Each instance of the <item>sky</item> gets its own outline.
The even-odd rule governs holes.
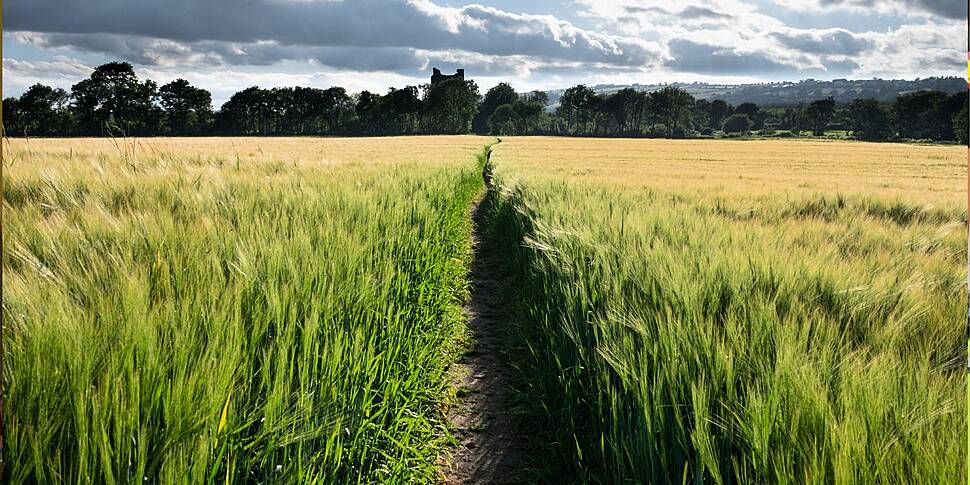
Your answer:
[[[390,87],[426,83],[434,66],[449,74],[460,67],[485,90],[504,80],[519,90],[566,88],[574,84],[688,82],[740,83],[774,81],[929,77],[966,75],[967,4],[966,0],[482,0],[481,4],[452,0],[4,0],[3,5],[3,96],[17,95],[36,82],[68,89],[104,61],[123,60],[133,64],[138,74],[162,84],[181,77],[212,92],[217,107],[235,92],[250,86],[343,86],[353,93],[364,89],[383,94]]]

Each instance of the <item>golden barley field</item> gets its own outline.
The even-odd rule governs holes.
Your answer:
[[[496,146],[496,152],[517,165],[516,174],[527,176],[541,175],[575,181],[597,181],[617,185],[675,190],[687,189],[740,197],[763,195],[824,193],[898,198],[922,205],[959,208],[966,205],[966,148],[957,146],[922,145],[813,140],[675,140],[653,139],[596,139],[591,142],[581,138],[537,137],[506,138],[509,143]]]

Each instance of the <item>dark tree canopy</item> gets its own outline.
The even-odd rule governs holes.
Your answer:
[[[88,79],[83,80],[72,87],[71,96],[74,101],[73,107],[81,132],[89,134],[122,133],[150,133],[159,131],[162,111],[156,104],[157,86],[151,79],[140,83],[131,64],[124,62],[111,62],[97,67]]]
[[[815,136],[823,136],[825,129],[832,119],[835,112],[835,101],[830,97],[814,101],[809,104],[805,111],[805,117]]]
[[[212,123],[212,110],[211,95],[208,91],[192,86],[185,79],[177,79],[159,88],[159,98],[161,106],[165,109],[167,124],[172,133],[178,134],[187,133],[200,133]]]
[[[562,121],[566,132],[577,133],[587,132],[592,117],[592,108],[595,102],[596,94],[594,90],[585,85],[582,84],[566,89],[559,101],[559,106],[557,109],[557,114]]]
[[[664,87],[663,89],[650,93],[649,100],[652,110],[664,126],[668,137],[683,138],[691,120],[690,111],[694,103],[694,99],[686,90],[675,87]]]
[[[503,82],[498,84],[487,91],[481,104],[479,111],[475,117],[474,124],[474,128],[476,132],[486,132],[489,128],[489,119],[498,107],[504,105],[510,105],[519,99],[518,95],[511,85]]]
[[[858,99],[851,102],[847,107],[848,128],[853,132],[854,136],[862,140],[873,141],[885,140],[892,136],[892,121],[889,109],[873,98],[867,99]]]
[[[473,81],[456,78],[451,78],[426,87],[424,105],[428,118],[428,130],[433,133],[465,133],[470,132],[472,120],[478,110],[480,97],[477,84]]]
[[[968,116],[969,116],[967,103],[965,101],[963,106],[959,112],[955,114],[952,120],[956,139],[963,145],[970,145],[968,142]]]
[[[495,109],[488,120],[489,132],[493,134],[504,135],[511,135],[537,132],[542,131],[547,123],[547,116],[545,112],[545,101],[542,96],[534,92],[521,96],[510,103],[502,104]]]
[[[52,135],[71,131],[73,127],[73,115],[69,109],[69,95],[65,90],[46,86],[38,83],[32,86],[18,98],[9,98],[4,101],[3,113],[7,132],[11,135],[25,135],[41,136]]]
[[[235,93],[214,114],[211,93],[179,78],[158,88],[152,80],[140,80],[130,64],[114,61],[97,67],[90,76],[74,85],[70,92],[36,83],[20,96],[3,99],[3,127],[8,136],[209,134],[232,135],[382,135],[449,133],[546,134],[590,136],[671,137],[714,136],[718,128],[736,134],[760,129],[762,135],[799,136],[807,127],[817,136],[824,136],[825,130],[844,127],[856,138],[875,141],[891,139],[966,140],[967,93],[924,90],[901,94],[891,105],[882,100],[858,99],[842,105],[830,98],[815,100],[807,106],[759,106],[748,101],[735,107],[721,99],[694,99],[686,90],[669,85],[653,92],[626,87],[615,91],[600,91],[582,84],[564,90],[553,113],[548,93],[539,90],[520,95],[509,83],[499,83],[480,96],[476,82],[455,77],[430,85],[391,88],[383,95],[365,91],[353,94],[338,86],[324,88],[295,86],[266,89],[254,86]]]
[[[753,123],[749,116],[745,114],[734,114],[725,119],[723,126],[723,130],[727,133],[747,133],[752,129]]]
[[[732,112],[731,106],[726,102],[719,99],[715,99],[710,104],[710,120],[711,126],[721,126],[723,122]]]
[[[939,121],[940,112],[937,108],[946,100],[946,94],[938,91],[918,91],[901,95],[894,101],[894,108],[897,124],[897,129],[901,137],[916,139],[928,139],[940,134],[943,128],[936,125]]]

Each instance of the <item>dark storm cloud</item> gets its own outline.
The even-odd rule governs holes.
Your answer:
[[[641,42],[579,29],[571,24],[548,16],[520,15],[474,4],[458,9],[445,8],[424,0],[287,1],[283,0],[174,0],[167,2],[144,0],[9,0],[4,4],[7,30],[73,35],[56,39],[56,44],[126,56],[137,62],[151,61],[139,47],[156,40],[171,41],[170,49],[191,51],[199,59],[216,56],[226,62],[257,64],[293,58],[314,58],[337,67],[395,70],[409,63],[406,49],[458,50],[493,56],[520,55],[555,60],[641,66],[652,62],[657,56]],[[375,55],[374,61],[356,59],[354,48],[358,54]],[[390,62],[391,67],[379,67],[380,61]],[[302,48],[304,55],[293,53]]]
[[[113,34],[62,34],[56,33],[31,36],[31,42],[39,47],[49,48],[68,47],[82,51],[102,53],[145,65],[164,65],[227,64],[261,66],[289,60],[314,60],[323,64],[358,70],[374,70],[403,71],[420,68],[423,61],[415,54],[415,49],[398,47],[358,47],[304,46],[282,45],[276,42],[262,42],[241,44],[213,41],[181,42],[137,36]]]
[[[630,14],[636,14],[653,13],[658,14],[669,15],[672,13],[667,10],[660,7],[645,7],[632,5],[628,5],[623,7],[624,11]]]
[[[964,0],[915,0],[914,4],[923,8],[931,13],[944,17],[954,19],[966,19],[968,14],[968,3]]]
[[[669,41],[668,46],[673,59],[665,63],[669,68],[675,71],[709,74],[753,75],[798,70],[793,66],[777,62],[760,53],[739,53],[727,48],[704,44],[682,39]]]
[[[919,58],[920,67],[929,70],[929,69],[951,71],[957,73],[961,71],[965,65],[962,53],[959,55],[936,54]]]
[[[623,17],[632,19],[634,15],[647,14],[653,14],[667,16],[675,16],[685,20],[706,19],[729,19],[733,17],[732,15],[721,13],[706,7],[688,6],[678,13],[673,12],[660,7],[644,7],[632,5],[623,6],[624,11],[629,15]]]
[[[427,51],[410,48],[388,47],[312,47],[283,45],[273,42],[242,44],[208,41],[185,43],[126,35],[106,34],[32,34],[27,36],[34,45],[43,48],[69,47],[84,51],[103,53],[148,66],[187,66],[213,64],[224,64],[244,66],[266,66],[282,61],[315,61],[319,64],[360,71],[388,71],[403,74],[410,74],[418,70],[426,70],[430,64],[446,70],[464,67],[482,75],[505,75],[514,73],[531,59],[515,56],[484,57],[461,51]]]
[[[847,6],[866,7],[873,7],[879,4],[896,3],[922,10],[941,17],[953,19],[967,19],[967,4],[966,0],[903,0],[896,2],[892,2],[885,0],[820,0],[820,4],[824,6],[837,7]]]
[[[855,55],[872,47],[873,42],[844,30],[836,30],[822,33],[803,32],[789,33],[775,33],[771,35],[787,47],[809,53],[818,54],[849,55]]]
[[[860,67],[858,63],[850,59],[840,60],[831,60],[827,59],[822,62],[826,73],[834,75],[841,75],[850,74]]]
[[[692,6],[688,6],[681,11],[679,15],[681,18],[688,19],[728,19],[733,17],[730,15],[721,13],[708,8]]]

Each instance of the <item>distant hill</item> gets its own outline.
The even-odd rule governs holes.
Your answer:
[[[696,98],[709,100],[721,99],[735,105],[745,102],[752,102],[762,106],[779,106],[803,104],[814,100],[831,96],[838,102],[843,103],[858,98],[873,98],[883,101],[892,101],[900,94],[912,91],[934,89],[949,92],[959,92],[967,89],[966,80],[958,77],[930,77],[930,78],[911,80],[885,80],[881,79],[861,80],[838,79],[831,81],[818,81],[811,79],[795,82],[786,82],[732,85],[724,84],[689,83],[613,85],[597,85],[592,88],[599,93],[609,93],[628,87],[643,91],[654,91],[667,86],[675,86],[685,89]],[[559,98],[565,89],[547,91],[551,107],[558,105]]]

